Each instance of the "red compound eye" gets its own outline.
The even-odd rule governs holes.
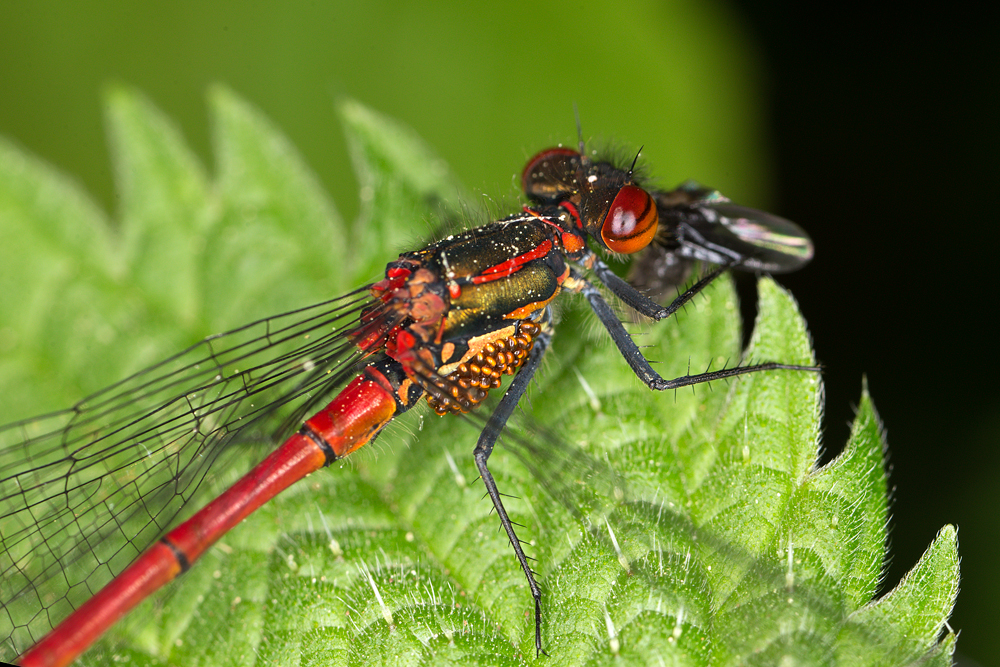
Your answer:
[[[601,228],[601,239],[611,251],[624,254],[631,254],[643,249],[652,241],[658,227],[658,213],[652,198],[645,190],[633,185],[627,185],[622,187],[614,200]]]

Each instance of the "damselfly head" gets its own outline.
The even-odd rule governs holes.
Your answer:
[[[535,202],[556,204],[564,200],[571,199],[578,194],[581,188],[580,179],[582,175],[582,157],[578,151],[563,147],[556,147],[541,151],[529,160],[522,173],[523,188],[528,198]]]
[[[658,223],[657,207],[651,195],[633,182],[632,170],[620,169],[608,162],[587,160],[578,151],[562,147],[557,147],[541,151],[529,161],[522,174],[523,187],[528,197],[535,203],[573,207],[582,228],[605,248],[615,253],[630,254],[640,251],[651,243],[656,234]]]

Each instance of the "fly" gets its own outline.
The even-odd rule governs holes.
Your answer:
[[[607,250],[634,255],[629,274],[629,283],[639,291],[658,294],[685,282],[695,262],[700,261],[728,268],[774,273],[791,272],[803,267],[813,257],[813,245],[807,234],[794,223],[773,214],[735,204],[717,190],[701,186],[690,179],[671,191],[648,190],[656,212],[656,224],[648,225],[632,238],[617,240],[614,216],[602,215],[603,209],[593,210],[598,202],[607,202],[623,194],[620,189],[633,186],[633,169],[624,170],[607,161],[589,159],[581,141],[579,150],[557,147],[540,152],[528,162],[522,174],[525,193],[534,205],[560,204],[581,207],[581,218],[587,222],[586,232]]]
[[[782,271],[800,268],[813,254],[808,236],[791,222],[732,204],[717,194],[687,185],[667,193],[643,188],[630,170],[588,158],[581,149],[552,148],[532,157],[522,175],[529,203],[521,212],[400,255],[386,266],[383,279],[327,302],[260,321],[205,340],[186,351],[95,394],[68,411],[0,428],[0,454],[19,454],[23,469],[0,473],[0,598],[3,626],[22,666],[69,664],[130,609],[191,566],[218,539],[264,503],[301,478],[344,457],[375,439],[389,422],[425,399],[438,415],[473,411],[508,374],[514,377],[489,417],[472,452],[475,463],[534,598],[535,651],[542,652],[542,595],[487,464],[497,439],[532,379],[553,336],[549,306],[562,291],[582,293],[635,374],[651,389],[660,391],[767,370],[815,371],[813,367],[768,362],[666,379],[655,373],[589,275],[593,276],[630,308],[657,321],[668,317],[727,269]],[[253,434],[280,406],[295,403],[285,433],[298,429],[249,473],[187,520],[164,534],[157,526],[170,526],[229,442]],[[704,261],[717,267],[664,308],[619,277],[588,247],[588,238],[613,253],[677,262]],[[80,588],[99,591],[81,604],[75,599]],[[142,553],[128,564],[129,549]]]

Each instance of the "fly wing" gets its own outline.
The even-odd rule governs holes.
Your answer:
[[[230,456],[232,443],[273,442],[298,426],[304,411],[354,374],[364,357],[350,334],[356,329],[360,312],[373,304],[365,288],[335,300],[259,321],[204,340],[185,351],[85,399],[68,410],[0,427],[0,642],[22,650],[121,571],[177,520],[205,484],[207,470],[221,455]]]
[[[811,260],[814,251],[811,239],[799,226],[788,220],[769,213],[732,203],[717,191],[702,187],[690,180],[671,192],[658,192],[654,194],[663,230],[661,245],[679,257],[710,262],[716,264],[731,264],[736,268],[774,273],[790,272],[799,269]]]
[[[793,222],[775,215],[740,205],[725,202],[695,206],[696,213],[682,226],[684,239],[681,252],[684,256],[724,264],[729,257],[733,259],[737,268],[774,273],[795,271],[805,265],[813,257],[813,244],[807,234]]]
[[[628,279],[634,287],[662,299],[687,280],[695,262],[702,261],[744,270],[779,273],[797,270],[809,262],[813,254],[813,244],[807,234],[793,222],[769,213],[732,203],[716,190],[705,188],[692,181],[687,181],[673,191],[652,191],[659,218],[659,229],[653,243],[634,258]]]

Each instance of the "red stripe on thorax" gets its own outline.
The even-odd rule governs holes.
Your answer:
[[[515,273],[531,261],[545,257],[552,251],[553,245],[550,240],[546,240],[529,251],[486,269],[479,275],[473,276],[471,280],[473,284],[480,284],[507,277]]]

